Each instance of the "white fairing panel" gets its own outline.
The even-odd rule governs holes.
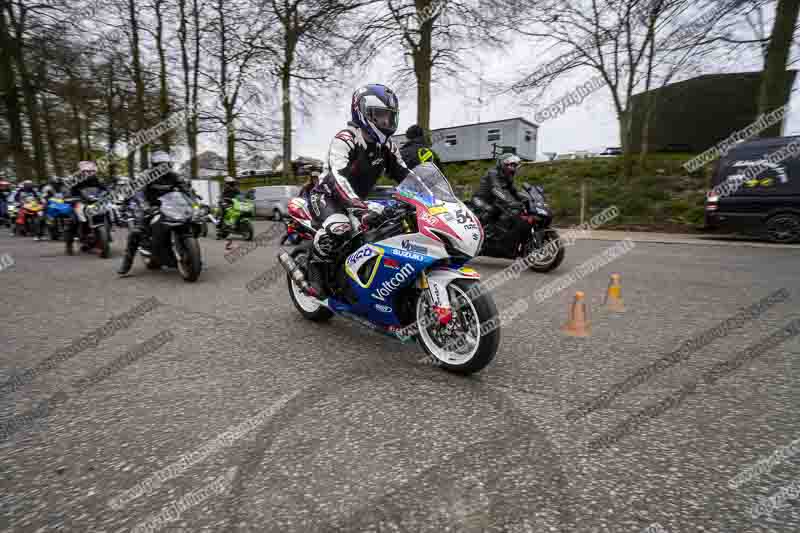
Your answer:
[[[414,253],[426,255],[439,259],[450,257],[441,242],[419,233],[409,233],[407,234],[399,235],[376,242],[377,245],[399,249]]]

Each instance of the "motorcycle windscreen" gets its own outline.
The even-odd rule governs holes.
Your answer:
[[[457,198],[453,192],[447,180],[435,164],[427,162],[419,165],[398,185],[397,191],[404,196],[413,198],[428,206],[434,205],[438,202],[458,202]]]
[[[193,218],[193,209],[192,204],[184,194],[177,192],[171,192],[159,198],[161,206],[160,211],[165,219],[173,221],[185,221]]]

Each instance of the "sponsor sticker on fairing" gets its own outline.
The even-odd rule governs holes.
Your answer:
[[[406,264],[391,278],[383,282],[379,288],[370,295],[374,298],[383,301],[389,296],[414,274],[415,270],[412,265]]]
[[[404,257],[418,261],[422,261],[426,258],[423,255],[412,252],[406,251],[407,250],[392,249],[392,253],[399,256]]]
[[[373,307],[379,311],[385,313],[390,313],[392,312],[392,308],[388,306],[381,304],[377,304]]]
[[[409,240],[402,240],[402,246],[405,250],[422,254],[428,254],[428,249],[419,245],[415,244]]]

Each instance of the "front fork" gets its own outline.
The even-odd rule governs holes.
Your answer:
[[[423,290],[430,302],[439,324],[443,326],[448,324],[452,318],[452,311],[447,286],[453,278],[442,278],[438,276],[428,276],[426,272],[422,270],[419,280],[419,288]]]

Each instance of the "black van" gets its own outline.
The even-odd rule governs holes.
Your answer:
[[[787,243],[800,242],[800,136],[766,138],[742,142],[734,146],[715,165],[711,186],[719,191],[725,181],[731,178],[741,183],[731,194],[715,195],[713,190],[708,193],[705,203],[705,220],[707,228],[754,234],[765,237],[774,242]],[[782,150],[789,156],[776,163],[770,163],[765,157]]]

